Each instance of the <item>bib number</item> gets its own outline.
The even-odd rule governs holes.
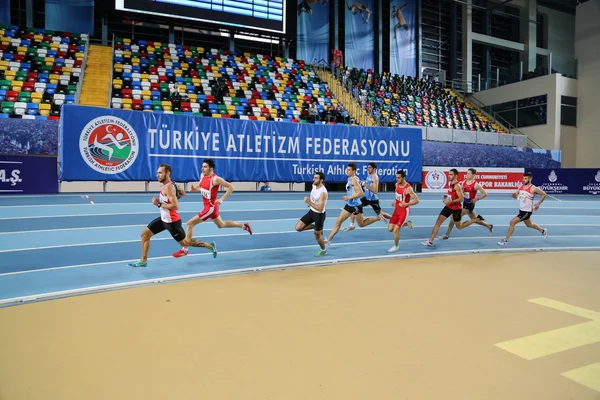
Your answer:
[[[210,194],[211,196],[210,190],[202,188],[201,191],[202,198],[203,197],[207,199],[210,199]]]

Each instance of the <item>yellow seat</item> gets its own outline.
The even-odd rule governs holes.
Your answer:
[[[33,103],[37,103],[37,104],[41,103],[43,94],[42,93],[32,92],[31,97],[31,102]]]
[[[149,90],[142,90],[142,99],[145,100],[151,100],[151,91]]]
[[[162,101],[162,107],[164,111],[171,111],[172,109],[172,105],[171,101]]]
[[[215,118],[221,118],[221,114],[212,114],[212,117]]]

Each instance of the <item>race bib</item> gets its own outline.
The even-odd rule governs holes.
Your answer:
[[[204,198],[209,199],[210,199],[211,191],[207,189],[201,188],[201,194]]]
[[[466,199],[470,199],[470,194],[469,192],[465,192],[464,194],[464,198]]]

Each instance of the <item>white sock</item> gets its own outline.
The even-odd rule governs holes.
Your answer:
[[[182,251],[183,250],[186,252],[188,252],[188,247],[182,247]]]

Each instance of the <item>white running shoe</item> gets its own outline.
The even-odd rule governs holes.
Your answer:
[[[505,246],[508,242],[504,239],[502,239],[499,243],[498,241],[498,245],[503,246]]]
[[[348,232],[356,229],[357,228],[353,225],[352,225],[348,226],[349,227],[343,229],[344,232]]]
[[[544,229],[542,232],[542,234],[545,240],[546,238],[547,240],[547,234],[548,236],[547,229]]]
[[[327,246],[331,245],[331,241],[327,239],[325,239],[324,242],[325,245]]]
[[[438,236],[438,239],[443,240],[448,240],[449,238],[449,236],[448,235],[444,235],[442,236]]]
[[[428,241],[425,241],[421,243],[423,245],[429,247],[433,247],[433,244],[432,243]]]
[[[398,251],[399,250],[399,246],[394,246],[387,250],[388,253],[393,253]]]
[[[406,225],[412,230],[414,230],[414,226],[412,221],[410,220],[406,222]]]

